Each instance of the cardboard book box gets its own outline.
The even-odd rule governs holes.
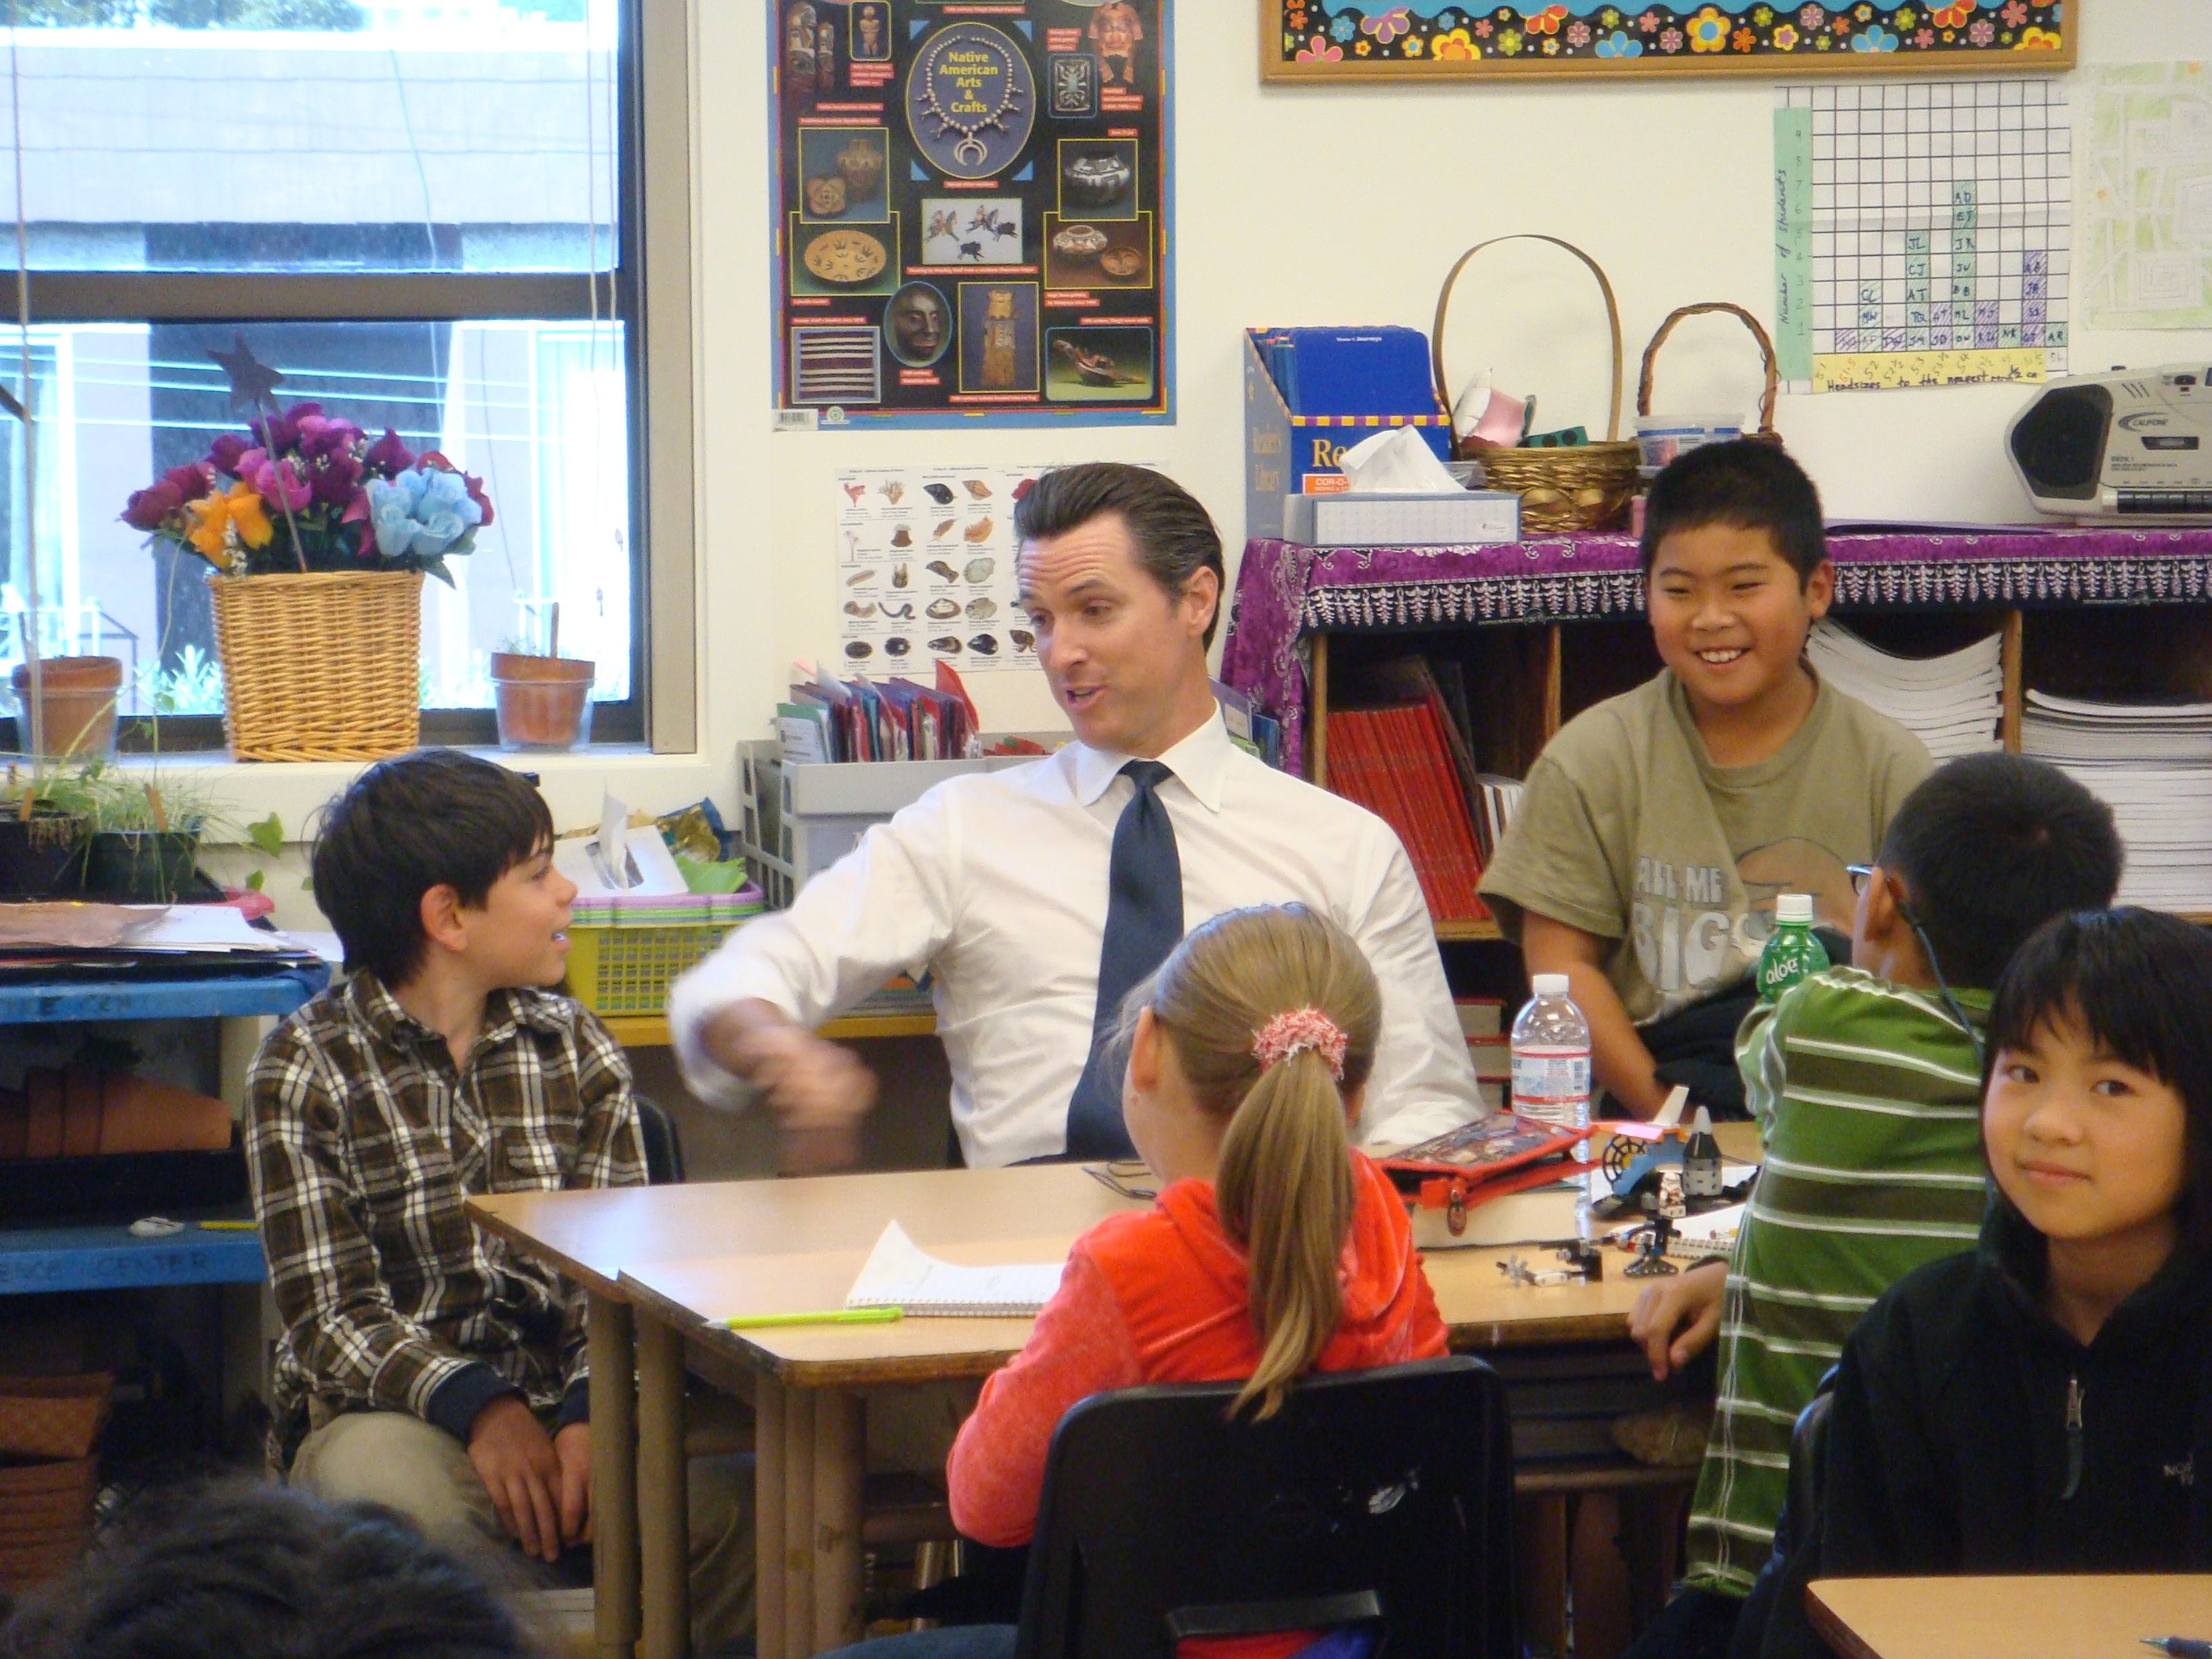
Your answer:
[[[1244,368],[1246,425],[1246,535],[1251,538],[1280,538],[1285,533],[1285,496],[1337,493],[1346,487],[1340,463],[1344,450],[1381,430],[1404,426],[1415,427],[1440,459],[1450,459],[1449,418],[1425,387],[1422,406],[1402,413],[1371,414],[1296,413],[1268,368],[1267,342],[1284,331],[1261,327],[1244,331]],[[1404,402],[1414,402],[1410,388]]]

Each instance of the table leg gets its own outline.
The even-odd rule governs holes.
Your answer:
[[[761,1659],[782,1659],[786,1646],[785,1559],[785,1425],[787,1394],[781,1382],[771,1376],[761,1376],[755,1387],[755,1491],[757,1651]]]
[[[865,1401],[857,1392],[824,1390],[815,1406],[814,1508],[812,1547],[815,1585],[814,1636],[817,1650],[825,1650],[860,1641],[862,1634],[862,1561],[861,1534],[864,1469]]]
[[[690,1644],[688,1488],[684,1417],[684,1366],[682,1336],[662,1321],[648,1316],[637,1320],[638,1399],[638,1488],[650,1498],[639,1506],[642,1587],[643,1659],[686,1659]]]
[[[783,1474],[784,1477],[783,1528],[777,1568],[782,1577],[784,1613],[782,1659],[807,1659],[817,1651],[812,1610],[815,1605],[813,1552],[816,1438],[814,1423],[817,1395],[812,1390],[794,1388],[785,1390]]]
[[[599,1659],[633,1659],[641,1629],[637,1488],[637,1394],[632,1313],[628,1304],[595,1292],[588,1297],[587,1323],[592,1460],[593,1577],[595,1589],[595,1639]]]

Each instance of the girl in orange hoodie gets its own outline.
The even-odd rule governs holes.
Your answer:
[[[1380,992],[1360,949],[1335,925],[1300,904],[1225,912],[1194,930],[1127,1002],[1121,1034],[1127,1049],[1123,1111],[1133,1143],[1164,1185],[1155,1208],[1109,1217],[1073,1244],[1057,1292],[1040,1314],[1024,1352],[988,1381],[948,1461],[951,1515],[964,1535],[1000,1547],[1028,1543],[1034,1530],[1050,1436],[1068,1407],[1095,1393],[1145,1383],[1246,1379],[1236,1408],[1267,1418],[1302,1373],[1392,1364],[1443,1354],[1446,1334],[1413,1248],[1405,1208],[1382,1170],[1346,1143],[1372,1066],[1381,1021]],[[962,1626],[895,1638],[846,1650],[852,1659],[985,1659],[1013,1652],[1012,1626]],[[1289,1632],[1185,1644],[1207,1659],[1322,1659],[1340,1638]]]

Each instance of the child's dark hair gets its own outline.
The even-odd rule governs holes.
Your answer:
[[[2078,1023],[2100,1048],[2132,1067],[2158,1079],[2181,1096],[2185,1115],[2181,1238],[2192,1253],[2212,1249],[2212,933],[2173,916],[2132,907],[2060,915],[2039,930],[2021,949],[1997,988],[1988,1030],[1984,1084],[1985,1095],[2001,1050],[2027,1046],[2039,1026],[2061,1018]]]
[[[1796,571],[1802,586],[1827,556],[1822,510],[1817,489],[1804,471],[1777,445],[1750,439],[1702,446],[1676,458],[1652,483],[1646,499],[1640,554],[1642,571],[1649,577],[1662,540],[1670,534],[1715,526],[1767,532],[1780,556]]]
[[[28,1596],[0,1626],[0,1655],[8,1659],[169,1659],[188,1655],[284,1656],[296,1659],[526,1659],[536,1650],[508,1609],[477,1573],[389,1511],[369,1504],[332,1504],[283,1487],[245,1483],[160,1498],[74,1574]]]
[[[1877,862],[1903,882],[1940,974],[1954,987],[1993,988],[2027,938],[2051,918],[2070,911],[2101,909],[2111,903],[2120,878],[2124,852],[2109,807],[2057,768],[2019,756],[1992,752],[1955,758],[1923,781],[1901,804],[1888,826]]]
[[[533,785],[514,772],[462,750],[430,747],[375,763],[323,810],[312,861],[315,899],[341,939],[348,971],[368,970],[388,987],[404,984],[421,968],[428,943],[421,921],[421,898],[434,887],[450,884],[465,906],[482,906],[492,885],[510,869],[550,847],[554,836],[550,811]]]

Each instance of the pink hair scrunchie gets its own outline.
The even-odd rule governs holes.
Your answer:
[[[1341,1083],[1348,1039],[1343,1030],[1319,1008],[1310,1006],[1275,1015],[1256,1034],[1252,1051],[1262,1073],[1301,1051],[1310,1050],[1321,1054],[1336,1079]]]

